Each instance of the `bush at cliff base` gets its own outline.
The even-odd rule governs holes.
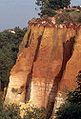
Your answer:
[[[7,106],[8,107],[3,107],[3,105],[4,104],[0,103],[0,119],[21,119],[20,114],[19,116],[20,112],[19,107],[15,105]],[[4,110],[4,108],[5,108],[5,109]]]
[[[78,80],[77,84],[78,82],[78,88],[74,91],[69,93],[68,96],[68,97],[65,104],[61,105],[61,106],[58,110],[56,114],[57,119],[81,119],[81,70],[77,78]]]
[[[67,104],[63,105],[62,105],[57,113],[57,119],[81,119],[81,103],[80,105],[78,104],[65,103]]]
[[[31,108],[31,112],[29,109],[26,109],[26,113],[24,117],[24,119],[46,119],[46,110],[43,108],[40,109],[36,108]]]
[[[16,105],[12,105],[5,107],[4,108],[2,103],[0,103],[0,119],[22,119],[20,115],[20,107]],[[31,108],[31,111],[30,108],[27,108],[25,111],[25,116],[23,116],[23,119],[45,119],[46,114],[46,110],[44,108],[40,109],[36,108]]]

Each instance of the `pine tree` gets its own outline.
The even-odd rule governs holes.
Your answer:
[[[54,16],[55,14],[55,10],[66,7],[70,5],[70,1],[72,0],[36,0],[36,4],[40,7],[40,13],[37,15],[40,15],[40,17],[50,16]]]

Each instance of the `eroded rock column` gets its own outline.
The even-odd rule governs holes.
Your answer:
[[[81,28],[73,25],[74,24],[69,24],[68,26],[64,24],[60,25],[57,25],[51,21],[51,17],[50,19],[40,19],[30,20],[28,30],[23,39],[20,46],[18,56],[16,63],[12,69],[11,72],[9,84],[5,101],[6,104],[13,103],[24,103],[28,101],[32,105],[34,105],[40,108],[40,107],[44,107],[48,109],[49,113],[48,118],[49,118],[52,112],[53,108],[55,109],[58,107],[58,103],[60,104],[61,100],[63,103],[65,93],[69,90],[74,89],[76,86],[76,77],[77,73],[81,70],[81,65],[80,61],[81,55]]]

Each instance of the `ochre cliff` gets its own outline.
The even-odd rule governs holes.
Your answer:
[[[34,19],[29,22],[28,30],[23,39],[20,45],[19,50],[18,57],[16,61],[16,63],[13,67],[11,71],[9,84],[5,100],[5,103],[9,104],[12,103],[22,103],[31,102],[29,103],[38,107],[44,107],[48,109],[48,111],[53,110],[54,104],[56,108],[61,103],[60,99],[64,99],[67,92],[72,90],[76,88],[77,84],[76,81],[76,77],[78,73],[81,69],[81,60],[80,62],[81,56],[81,27],[77,25],[69,24],[56,25],[53,21],[52,17],[47,19]]]

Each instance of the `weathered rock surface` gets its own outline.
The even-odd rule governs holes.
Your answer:
[[[61,97],[64,101],[65,96],[66,98],[66,93],[67,93],[72,90],[74,90],[77,85],[76,79],[76,75],[77,76],[79,71],[81,71],[81,27],[80,27],[75,30],[77,30],[76,33],[75,38],[75,42],[73,46],[70,47],[73,47],[73,50],[70,56],[71,56],[66,65],[66,67],[64,71],[64,74],[60,82],[60,84],[58,88],[58,91],[57,96],[60,92],[61,93]],[[69,46],[68,49],[69,51]],[[70,51],[69,52],[70,54]]]
[[[76,77],[78,73],[81,69],[81,60],[80,62],[81,56],[81,27],[76,25],[70,24],[66,25],[64,24],[60,25],[56,25],[52,20],[48,18],[49,19],[34,19],[29,22],[29,25],[28,30],[24,37],[20,46],[19,49],[18,57],[15,65],[12,69],[11,71],[10,80],[6,96],[5,101],[6,104],[13,103],[20,103],[31,102],[29,103],[38,107],[44,107],[50,110],[48,111],[53,110],[54,104],[55,102],[55,107],[58,107],[58,104],[63,101],[59,101],[60,99],[63,100],[64,97],[67,92],[67,91],[72,90],[77,86],[76,81]]]

